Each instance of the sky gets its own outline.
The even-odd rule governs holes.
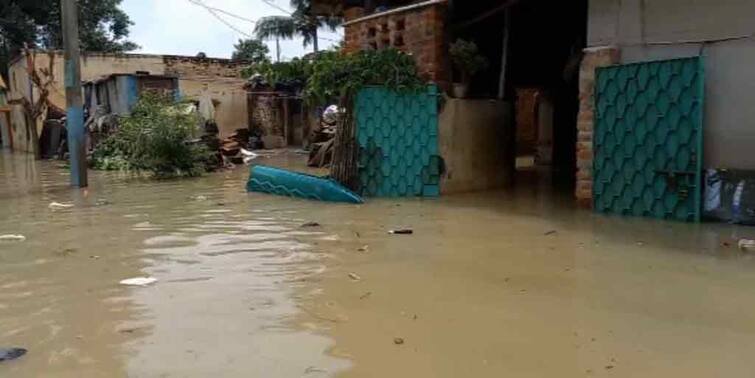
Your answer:
[[[130,17],[134,23],[130,30],[130,40],[141,46],[136,52],[152,54],[181,55],[193,56],[203,51],[209,57],[230,58],[233,51],[233,46],[241,38],[249,38],[240,32],[251,35],[254,28],[254,24],[217,12],[217,14],[239,31],[234,30],[219,20],[203,7],[194,4],[189,0],[123,0],[122,8]],[[267,4],[262,0],[200,0],[206,5],[252,20],[271,15],[287,15],[283,11]],[[311,52],[313,46],[303,47],[301,39],[281,41],[281,58],[287,60]],[[337,43],[323,38],[338,40],[342,39],[342,31],[328,32],[321,30],[320,48],[324,49]],[[288,0],[267,0],[280,8],[289,9]],[[275,58],[275,41],[267,41],[271,57]]]

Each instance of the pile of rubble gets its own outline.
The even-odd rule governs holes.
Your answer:
[[[309,138],[311,145],[309,156],[308,166],[321,168],[329,166],[332,161],[336,130],[339,116],[339,108],[334,105],[330,105],[324,112],[320,120],[319,124],[314,127],[310,133]]]
[[[224,165],[226,166],[240,164],[247,164],[257,156],[256,154],[250,151],[250,150],[259,148],[258,138],[254,137],[251,133],[249,129],[243,128],[241,129],[237,129],[234,133],[220,141],[218,148]]]

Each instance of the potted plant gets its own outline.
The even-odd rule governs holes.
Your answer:
[[[474,42],[458,39],[451,44],[449,51],[452,63],[460,75],[461,81],[453,83],[453,95],[457,98],[463,98],[468,95],[469,85],[473,76],[488,67],[488,60],[479,53],[478,47]]]

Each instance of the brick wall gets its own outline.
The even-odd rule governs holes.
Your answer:
[[[586,49],[580,70],[579,96],[580,104],[578,119],[577,164],[577,174],[576,197],[579,204],[584,207],[592,207],[593,199],[593,179],[592,175],[594,154],[593,147],[594,112],[594,93],[596,68],[620,63],[620,50],[615,47],[595,47]]]
[[[165,55],[163,59],[166,74],[178,76],[182,78],[199,77],[209,77],[216,78],[220,77],[227,78],[241,78],[241,70],[249,65],[247,62],[233,61],[226,59],[202,58]]]
[[[353,21],[363,16],[363,8],[349,8],[344,12],[347,23],[345,27],[345,52],[394,47],[414,56],[421,74],[427,79],[435,82],[445,87],[449,81],[450,71],[447,60],[446,15],[446,3],[438,3],[376,17],[354,22]]]

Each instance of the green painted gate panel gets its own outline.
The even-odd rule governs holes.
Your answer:
[[[438,137],[438,91],[436,86],[429,86],[427,90],[415,93],[400,93],[380,87],[366,87],[358,93],[355,109],[357,126],[356,135],[359,148],[359,176],[362,195],[370,197],[408,197],[415,196],[434,197],[440,194],[441,161],[439,156]]]
[[[696,222],[700,220],[702,180],[704,74],[702,57],[689,58],[606,67],[597,69],[595,93],[594,164],[594,208],[600,212]]]

